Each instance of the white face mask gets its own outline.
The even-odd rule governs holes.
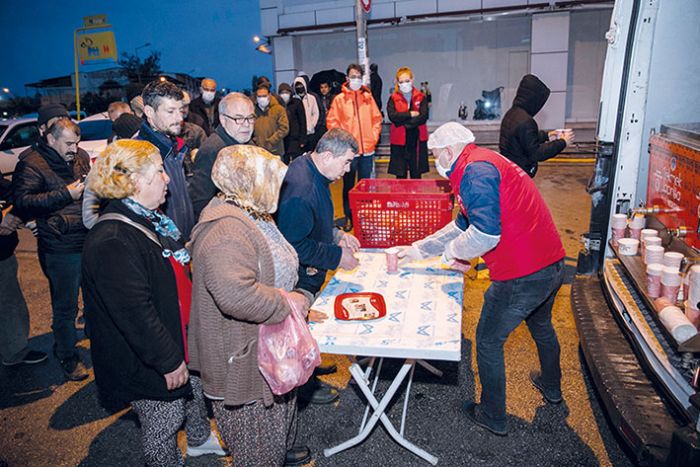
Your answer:
[[[280,96],[285,103],[288,103],[290,99],[291,95],[290,94],[285,92],[286,93],[280,93]]]
[[[402,82],[404,83],[399,83],[399,88],[402,93],[408,93],[412,91],[413,87],[413,83],[411,82]]]
[[[356,91],[360,89],[362,85],[362,78],[351,78],[353,79],[349,79],[349,88],[354,91]]]
[[[437,171],[440,176],[447,179],[449,178],[448,173],[452,168],[453,162],[448,165],[450,166],[446,168],[441,165],[440,161],[440,157],[436,157],[435,160],[435,166]],[[445,151],[449,151],[446,148]]]
[[[216,92],[212,91],[203,91],[202,94],[202,98],[204,102],[208,104],[212,102],[214,100]]]
[[[259,106],[261,109],[265,109],[269,104],[270,103],[270,99],[269,96],[265,96],[267,97],[257,97],[257,102]]]

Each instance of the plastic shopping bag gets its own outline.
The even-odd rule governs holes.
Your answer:
[[[264,324],[259,327],[258,352],[258,365],[261,372],[274,394],[279,395],[287,393],[293,389],[306,383],[312,374],[314,369],[321,362],[318,344],[312,336],[303,317],[303,311],[297,309],[292,301],[288,300],[293,311],[281,322],[273,325]],[[281,291],[284,296],[288,299],[287,292]]]

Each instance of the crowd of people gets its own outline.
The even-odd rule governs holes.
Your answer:
[[[257,367],[257,338],[260,326],[282,322],[293,308],[305,310],[309,321],[323,321],[328,316],[310,309],[330,270],[357,268],[359,241],[348,232],[352,227],[348,193],[358,178],[372,177],[383,117],[372,88],[362,85],[362,67],[352,63],[338,95],[331,94],[329,83],[321,83],[321,96],[310,91],[306,75],[279,85],[275,94],[268,79],[261,78],[252,98],[236,92],[218,96],[214,79],[205,79],[195,100],[168,80],[150,82],[130,104],[115,102],[107,109],[115,130],[105,151],[91,165],[87,153],[79,148],[80,130],[61,105],[46,105],[38,111],[39,141],[20,156],[11,184],[3,180],[0,193],[7,204],[0,226],[0,284],[9,309],[0,328],[0,352],[4,365],[35,364],[48,359],[45,353],[28,348],[28,312],[17,278],[16,229],[29,219],[36,219],[39,263],[50,285],[55,355],[68,380],[81,381],[89,376],[77,351],[76,315],[81,287],[95,379],[101,394],[129,403],[140,419],[145,460],[149,466],[185,465],[177,446],[177,431],[185,424],[188,456],[225,453],[206,416],[209,400],[219,432],[237,465],[297,465],[310,460],[311,452],[296,441],[297,391],[274,395]],[[385,107],[391,124],[389,172],[399,178],[419,178],[428,171],[428,150],[432,151],[438,173],[449,179],[461,209],[457,219],[429,237],[402,248],[399,257],[411,259],[440,256],[455,269],[466,270],[470,259],[483,257],[492,274],[477,331],[477,359],[482,387],[481,402],[466,405],[467,417],[495,434],[506,435],[503,344],[518,324],[525,320],[537,344],[541,369],[531,380],[551,404],[561,402],[559,348],[551,320],[552,303],[563,279],[563,247],[547,207],[532,180],[539,162],[561,151],[569,141],[539,131],[533,117],[545,103],[550,90],[534,75],[524,77],[512,108],[502,120],[501,154],[476,146],[472,131],[451,121],[428,135],[428,100],[414,85],[412,69],[403,66],[396,72],[395,87]],[[337,399],[338,392],[310,378],[310,402],[327,403]],[[345,220],[336,222],[329,184],[342,178]]]

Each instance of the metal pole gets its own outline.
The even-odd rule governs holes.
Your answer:
[[[77,40],[78,28],[74,32],[74,54],[75,76],[76,98],[76,102],[77,120],[80,121],[81,114],[80,109],[79,79],[78,54]]]
[[[362,5],[361,0],[356,0],[355,11],[356,27],[357,49],[358,64],[363,67],[363,85],[370,85],[369,76],[370,72],[369,67],[369,60],[367,34],[367,29],[366,14]]]

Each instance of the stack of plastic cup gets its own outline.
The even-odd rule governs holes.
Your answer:
[[[663,263],[664,253],[664,248],[659,245],[647,245],[646,249],[645,258],[645,262],[647,265],[656,263],[661,264]]]
[[[640,215],[636,215],[630,220],[629,225],[630,233],[630,237],[639,240],[641,237],[641,232],[644,228],[646,224],[646,218]]]
[[[688,288],[687,299],[685,309],[685,314],[688,319],[696,328],[700,329],[700,311],[699,307],[700,301],[700,265],[694,265],[689,271],[687,276]]]
[[[618,243],[618,240],[625,237],[625,233],[627,225],[627,216],[624,214],[613,214],[611,221],[612,237],[612,244],[617,247]]]
[[[662,271],[661,282],[661,296],[665,297],[674,303],[678,301],[678,296],[682,280],[678,269],[672,267],[664,266]]]
[[[647,293],[650,297],[655,298],[661,296],[661,280],[663,269],[663,265],[659,264],[651,264],[647,266]]]
[[[680,270],[681,263],[684,257],[683,253],[673,252],[665,252],[663,256],[663,260],[662,262],[664,266],[668,267],[675,268],[676,272]]]
[[[644,262],[646,263],[646,251],[649,246],[662,246],[662,238],[655,236],[648,236],[643,238],[641,248],[642,246],[642,257]]]
[[[641,244],[640,245],[642,258],[646,257],[645,256],[645,249],[646,247],[645,242],[646,238],[657,237],[658,237],[658,231],[654,229],[643,229],[641,232],[640,236],[640,240]]]

